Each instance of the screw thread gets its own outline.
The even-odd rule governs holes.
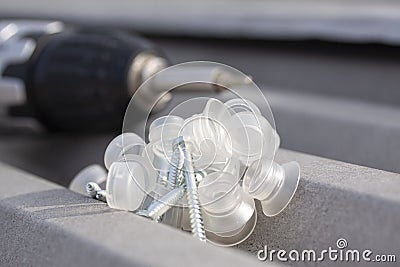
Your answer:
[[[148,207],[147,212],[147,216],[153,219],[154,220],[158,218],[164,214],[170,209],[172,205],[176,204],[183,196],[185,193],[185,189],[182,187],[178,187],[180,188],[176,188],[169,192],[158,200],[154,202]]]
[[[197,188],[196,180],[193,165],[193,161],[191,153],[188,150],[182,137],[181,138],[179,145],[182,151],[184,159],[184,173],[185,183],[187,188],[186,193],[188,205],[192,235],[201,241],[206,243],[206,237],[204,225]]]
[[[97,192],[95,198],[100,201],[107,203],[107,197],[106,197],[107,195],[105,190],[100,190],[98,191]]]
[[[99,192],[101,189],[99,185],[98,184],[93,182],[89,182],[86,186],[86,191],[89,196],[93,198],[95,198],[98,190]]]
[[[198,196],[197,189],[190,189],[192,190],[187,190],[187,198],[189,209],[190,223],[193,236],[204,242],[206,241],[206,237],[203,219],[200,206],[200,202]]]
[[[170,189],[176,188],[178,183],[178,179],[183,166],[183,162],[181,154],[182,154],[181,150],[179,146],[180,145],[174,145],[174,148],[173,153],[171,159],[171,164],[169,169],[168,178],[168,185]]]
[[[106,191],[101,189],[101,188],[98,184],[93,182],[89,182],[86,186],[86,191],[89,196],[93,198],[103,202],[107,202],[106,197]]]

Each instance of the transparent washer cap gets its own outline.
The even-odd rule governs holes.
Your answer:
[[[200,182],[199,194],[199,198],[202,205],[203,215],[205,228],[208,233],[207,238],[215,244],[225,246],[232,246],[243,241],[249,237],[254,229],[257,217],[254,200],[249,195],[245,193],[237,182],[236,178],[232,174],[221,172],[213,172]]]
[[[108,175],[106,187],[107,201],[108,205],[112,208],[130,211],[135,211],[142,205],[147,193],[153,191],[155,187],[156,177],[156,173],[148,161],[143,157],[135,155],[128,155],[126,160],[115,162],[111,164]]]
[[[141,155],[143,152],[145,144],[144,140],[136,134],[131,132],[128,132],[121,134],[114,138],[109,144],[106,149],[104,156],[104,163],[107,169],[109,169],[112,163],[124,159],[126,155],[132,154],[133,155]]]
[[[243,179],[243,189],[251,196],[261,201],[262,208],[265,215],[270,217],[275,216],[282,212],[290,202],[294,195],[297,189],[300,177],[300,167],[298,163],[294,161],[280,165],[274,162],[271,164],[268,159],[262,159],[260,165],[256,162],[249,167]]]

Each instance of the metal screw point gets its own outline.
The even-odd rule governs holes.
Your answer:
[[[86,191],[89,196],[93,198],[103,202],[107,202],[106,197],[106,191],[101,189],[101,188],[97,183],[91,182],[86,185]]]
[[[185,189],[183,187],[179,187],[172,190],[166,194],[158,200],[152,203],[147,209],[148,210],[140,210],[136,212],[136,214],[145,217],[158,221],[157,220],[164,214],[175,204],[182,198],[185,193]]]
[[[174,141],[178,144],[182,151],[184,159],[184,174],[186,189],[186,193],[188,204],[192,234],[201,241],[206,242],[206,237],[204,225],[200,205],[198,194],[195,174],[193,166],[192,157],[191,153],[187,148],[184,140],[182,136],[180,136]]]

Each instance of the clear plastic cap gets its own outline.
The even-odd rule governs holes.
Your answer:
[[[107,169],[109,169],[112,163],[123,159],[125,155],[131,154],[136,155],[141,155],[144,149],[145,143],[141,137],[134,133],[127,132],[119,135],[110,142],[105,152],[104,157],[104,162]]]
[[[276,131],[271,126],[269,122],[263,116],[247,111],[243,111],[233,115],[228,123],[228,129],[232,139],[232,147],[234,155],[238,157],[244,165],[249,165],[253,162],[260,159],[263,156],[268,155],[269,158],[273,158],[280,143],[280,139]]]
[[[249,195],[261,201],[262,208],[265,215],[270,217],[275,216],[282,212],[290,202],[294,195],[298,186],[300,175],[300,167],[298,163],[294,161],[280,165],[274,162],[271,163],[269,160],[262,160],[259,162],[254,162],[248,169],[243,180],[243,188]]]
[[[239,230],[235,231],[232,233],[224,233],[223,235],[212,232],[206,230],[206,234],[208,242],[212,243],[212,244],[224,247],[228,247],[237,245],[246,240],[253,232],[255,228],[257,221],[257,213],[255,209],[251,217],[245,225]]]
[[[238,184],[238,180],[233,174],[222,172],[215,172],[208,175],[199,183],[199,198],[202,205],[204,222],[206,231],[212,233],[219,238],[212,240],[214,243],[226,246],[230,246],[243,241],[250,235],[254,228],[256,222],[254,201],[250,196],[246,194]],[[254,226],[246,228],[248,232],[242,231],[249,222]]]
[[[169,163],[173,152],[173,140],[179,136],[179,133],[184,122],[184,119],[178,116],[170,116],[163,116],[156,119],[152,122],[149,128],[149,139],[150,143],[146,148],[144,156],[149,158],[155,168],[158,170],[163,167],[158,166],[158,163],[153,161],[156,160],[160,161],[164,159],[165,163]]]
[[[231,113],[226,105],[219,100],[214,98],[210,98],[207,102],[203,110],[203,115],[206,117],[211,118],[223,124],[223,125],[230,119],[231,115]]]
[[[235,177],[236,181],[239,181],[241,177],[242,177],[244,173],[244,169],[242,167],[240,162],[237,158],[233,157],[229,158],[222,158],[216,161],[204,171],[206,174],[210,174],[216,172],[225,172],[231,174]]]
[[[105,169],[101,166],[97,164],[93,164],[88,166],[83,169],[74,177],[69,186],[69,189],[76,192],[81,194],[86,195],[86,185],[90,182],[94,182],[98,184],[100,184],[105,182],[107,178],[107,173]]]
[[[237,113],[245,111],[250,112],[257,115],[262,115],[260,109],[251,101],[247,99],[239,98],[235,98],[225,102],[224,104],[227,110],[233,115]]]
[[[168,116],[163,116],[156,119],[152,122],[149,128],[149,140],[150,142],[154,142],[162,140],[164,143],[164,141],[169,142],[173,140],[180,135],[179,134],[179,133],[182,126],[184,122],[184,119],[178,116],[174,116],[170,115]]]
[[[112,208],[131,211],[137,210],[141,205],[147,193],[154,190],[156,181],[156,173],[155,171],[146,159],[140,156],[132,155],[128,155],[126,161],[119,161],[112,163],[112,164],[109,170],[106,188],[107,200],[108,205]]]
[[[232,156],[230,136],[229,135],[226,128],[222,123],[214,119],[207,117],[202,114],[196,114],[186,120],[181,130],[180,135],[184,136],[186,143],[190,145],[190,150],[192,154],[195,167],[201,170],[208,168],[211,164],[224,162]]]

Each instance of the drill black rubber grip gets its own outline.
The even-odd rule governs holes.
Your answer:
[[[38,47],[30,60],[26,74],[26,85],[28,100],[35,115],[40,121],[50,129],[61,131],[89,131],[120,130],[125,110],[130,99],[128,87],[128,72],[134,59],[140,52],[147,51],[153,53],[157,53],[152,45],[143,39],[126,33],[113,31],[75,30],[68,30],[60,33],[43,37],[38,40]]]

